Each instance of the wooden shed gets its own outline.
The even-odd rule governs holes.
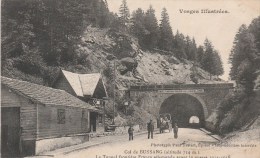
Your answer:
[[[88,132],[90,132],[90,112],[102,113],[98,109],[84,102],[63,90],[56,89],[15,79],[11,79],[6,77],[1,77],[1,146],[1,151],[2,155],[12,156],[25,155],[34,155],[45,151],[52,150],[58,147],[62,147],[79,143],[88,140]]]
[[[60,73],[53,86],[55,88],[64,90],[73,95],[84,101],[97,108],[97,109],[104,110],[104,106],[105,102],[103,99],[108,97],[106,89],[103,81],[102,76],[100,73],[85,74],[81,74],[70,72],[65,70],[61,70]],[[90,115],[91,132],[104,132],[104,126],[103,122],[104,118],[104,115],[95,112],[91,112]],[[99,119],[99,122],[95,121]]]

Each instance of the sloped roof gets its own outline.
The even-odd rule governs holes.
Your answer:
[[[85,74],[79,75],[79,79],[81,83],[82,89],[84,95],[90,95],[92,96],[97,86],[98,82],[101,77],[101,74],[97,73],[93,73],[95,74]]]
[[[77,95],[78,96],[92,96],[94,93],[100,79],[102,80],[101,75],[100,73],[85,74],[81,74],[73,73],[68,71],[62,70],[62,72],[66,78],[67,80],[70,84],[72,88]],[[104,89],[104,90],[106,94],[106,90],[104,85],[102,85]]]
[[[18,94],[26,97],[34,101],[47,105],[57,105],[73,107],[77,107],[86,108],[90,110],[91,111],[97,111],[101,112],[99,110],[84,102],[68,93],[63,90],[56,89],[36,84],[28,82],[15,79],[13,79],[1,76],[1,84],[6,86]]]
[[[62,70],[62,72],[69,83],[76,94],[78,96],[84,97],[82,96],[84,96],[83,93],[81,83],[79,79],[79,74],[76,74],[68,71]]]

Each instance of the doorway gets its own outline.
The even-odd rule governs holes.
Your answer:
[[[88,130],[88,111],[86,109],[82,109],[82,115],[81,122],[81,126],[82,132],[87,132]]]
[[[96,132],[96,124],[97,116],[98,116],[96,112],[90,112],[90,132]]]
[[[19,151],[20,141],[20,117],[20,108],[18,107],[9,107],[7,108],[1,108],[1,146],[2,156],[7,157],[15,157],[20,155],[20,149]]]

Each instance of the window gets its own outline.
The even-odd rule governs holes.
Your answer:
[[[58,109],[57,114],[57,118],[58,124],[65,124],[65,109]]]

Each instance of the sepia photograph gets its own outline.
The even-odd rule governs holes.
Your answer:
[[[260,158],[260,0],[254,0],[1,0],[1,148],[0,157],[5,158],[170,158]]]

